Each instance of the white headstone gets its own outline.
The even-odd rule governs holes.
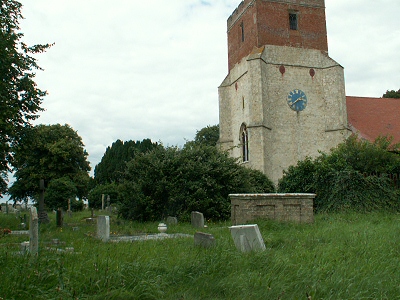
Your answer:
[[[29,248],[31,254],[38,254],[39,236],[38,223],[39,223],[37,211],[36,207],[31,207],[30,210],[30,220],[29,233],[30,237]]]
[[[191,223],[193,227],[198,228],[204,228],[204,217],[202,213],[196,211],[192,211],[191,214]]]
[[[264,251],[266,248],[260,232],[257,224],[253,224],[249,225],[243,225],[233,226],[229,227],[234,242],[237,249],[243,252],[256,251]]]
[[[97,237],[103,241],[108,241],[109,239],[110,233],[110,229],[109,216],[98,216],[97,219]]]

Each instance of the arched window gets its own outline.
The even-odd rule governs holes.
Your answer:
[[[247,126],[244,124],[241,125],[240,134],[240,139],[242,151],[242,161],[245,162],[249,161],[249,157],[248,140],[248,135]]]

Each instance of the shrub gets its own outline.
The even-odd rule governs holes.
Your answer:
[[[298,162],[297,166],[291,166],[284,174],[278,185],[278,192],[304,192],[317,194],[314,205],[317,212],[325,211],[329,212],[334,211],[352,210],[365,211],[388,209],[399,209],[399,193],[392,183],[387,174],[400,171],[400,156],[387,150],[397,149],[397,145],[392,146],[390,138],[378,138],[374,143],[358,140],[354,135],[327,154],[323,153],[315,159],[307,158],[303,161]]]
[[[271,181],[263,173],[239,166],[234,159],[219,151],[214,147],[189,143],[182,149],[171,147],[167,148],[159,147],[147,153],[139,155],[127,164],[127,170],[125,176],[125,181],[120,187],[121,215],[125,218],[143,221],[159,220],[169,215],[173,215],[188,221],[191,211],[202,211],[207,218],[215,220],[222,220],[230,218],[230,202],[228,197],[229,193],[260,192],[271,192],[275,190]]]

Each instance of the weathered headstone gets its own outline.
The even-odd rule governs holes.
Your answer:
[[[68,207],[67,212],[69,217],[71,218],[72,217],[71,202],[71,201],[72,200],[68,199]]]
[[[173,217],[169,216],[168,218],[167,216],[166,222],[167,224],[174,225],[178,224],[178,221],[176,217]]]
[[[111,211],[110,200],[110,195],[107,195],[107,210],[110,211]]]
[[[102,205],[102,209],[100,210],[104,210],[104,200],[105,196],[106,195],[102,194],[102,199],[101,197]]]
[[[239,251],[243,252],[256,251],[264,251],[266,248],[260,232],[257,224],[253,224],[251,225],[243,225],[233,226],[229,227],[230,231],[236,247]]]
[[[200,246],[205,248],[209,248],[214,246],[216,245],[216,241],[213,235],[211,234],[204,233],[200,232],[196,232],[194,236],[194,245],[196,246]]]
[[[62,227],[63,225],[63,213],[61,208],[58,208],[57,212],[56,210],[56,223],[57,227]]]
[[[30,253],[32,254],[36,254],[38,253],[39,239],[39,230],[38,225],[39,221],[37,212],[36,207],[31,207],[30,210],[30,223],[29,230],[30,240],[29,245]]]
[[[103,241],[108,241],[109,239],[110,233],[110,229],[109,216],[98,216],[97,219],[97,237]]]
[[[49,221],[50,221],[46,211],[44,209],[44,194],[45,188],[44,179],[40,179],[39,184],[40,193],[39,198],[39,211],[38,216],[40,223],[49,223]]]
[[[191,214],[191,223],[193,227],[198,228],[204,228],[204,217],[202,213],[196,211],[192,211]]]

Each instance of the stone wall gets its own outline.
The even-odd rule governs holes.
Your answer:
[[[253,220],[266,218],[281,221],[288,221],[302,223],[311,223],[314,221],[313,206],[313,200],[316,195],[314,194],[303,194],[299,193],[297,194],[233,194],[229,195],[231,202],[231,219],[233,225],[245,224]]]

